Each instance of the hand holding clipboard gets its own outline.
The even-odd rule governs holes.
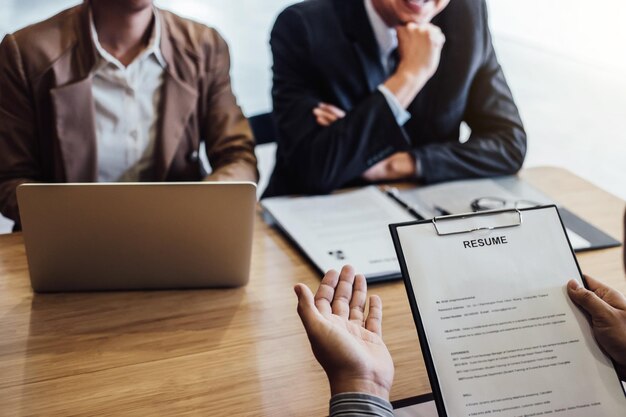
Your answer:
[[[582,283],[583,279],[555,206],[443,217],[427,221],[391,225],[391,229],[440,416],[516,415],[549,413],[567,416],[601,415],[611,417],[623,416],[626,409],[626,398],[610,359],[597,346],[585,317],[565,295],[565,285],[572,276]]]

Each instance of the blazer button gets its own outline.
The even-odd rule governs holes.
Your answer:
[[[196,149],[188,154],[188,161],[194,163],[192,162],[197,162],[199,159],[199,153]]]

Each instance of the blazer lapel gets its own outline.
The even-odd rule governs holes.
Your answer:
[[[55,126],[67,182],[92,182],[97,180],[97,149],[95,119],[95,111],[92,93],[92,82],[90,73],[96,61],[96,52],[92,42],[89,27],[89,7],[84,3],[78,11],[75,25],[72,29],[75,35],[76,45],[73,49],[73,61],[58,60],[55,66],[55,75],[61,86],[51,89],[51,97],[55,120]]]
[[[155,149],[156,155],[155,177],[157,181],[164,181],[166,178],[174,157],[183,137],[188,120],[195,107],[198,96],[198,93],[189,86],[176,78],[171,73],[166,72],[163,86],[162,107],[160,126]]]
[[[347,38],[351,41],[370,91],[374,91],[378,86],[385,81],[386,75],[379,56],[379,48],[372,29],[362,0],[344,0],[336,2],[337,13],[346,34]]]
[[[60,87],[55,88],[51,90],[52,101],[54,110],[57,135],[59,141],[67,182],[92,182],[97,180],[97,150],[95,130],[94,103],[93,103],[91,78],[88,77],[80,81]]]
[[[156,155],[155,178],[158,182],[166,180],[167,174],[184,135],[188,121],[196,106],[198,95],[196,88],[182,79],[194,77],[192,74],[180,73],[181,66],[179,61],[186,58],[177,56],[171,38],[176,35],[170,33],[170,28],[162,13],[158,13],[162,21],[161,50],[167,66],[165,72],[162,90],[161,107],[162,111],[160,116],[159,129],[157,136],[155,150]]]

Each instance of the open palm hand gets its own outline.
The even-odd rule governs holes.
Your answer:
[[[382,339],[382,302],[378,296],[370,296],[369,311],[366,318],[367,285],[363,275],[356,275],[352,267],[345,265],[340,274],[331,270],[324,277],[314,297],[307,285],[299,284],[294,288],[298,298],[298,311],[308,335],[314,355],[327,374],[333,395],[342,392],[366,392],[387,399],[393,381],[394,369],[390,354]]]

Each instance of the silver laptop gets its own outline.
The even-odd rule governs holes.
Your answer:
[[[195,183],[103,183],[81,184],[25,184],[18,187],[17,193],[32,287],[36,292],[205,288],[241,286],[248,283],[256,202],[256,186],[252,182],[222,183],[199,182]]]

